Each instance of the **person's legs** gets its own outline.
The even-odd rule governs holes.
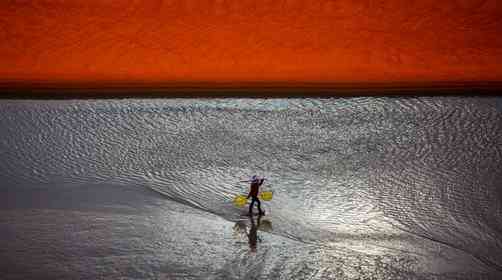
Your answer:
[[[261,210],[261,203],[259,199],[257,198],[256,197],[257,205],[259,212],[260,215],[263,214],[265,213]]]
[[[252,212],[253,206],[255,202],[255,198],[253,197],[252,196],[252,200],[249,206],[249,213],[251,216]]]

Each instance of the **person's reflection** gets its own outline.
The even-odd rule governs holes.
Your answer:
[[[249,234],[247,234],[248,238],[249,245],[252,253],[257,251],[257,242],[259,239],[258,234],[257,236],[258,229],[260,225],[261,215],[258,215],[256,223],[253,217],[254,216],[251,216],[249,217],[251,224],[249,231]]]

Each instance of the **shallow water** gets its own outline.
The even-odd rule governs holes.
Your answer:
[[[415,98],[265,99],[220,99],[25,101],[0,101],[0,175],[1,209],[0,225],[5,249],[0,254],[4,262],[0,267],[9,280],[46,277],[85,278],[254,279],[495,279],[502,277],[502,216],[500,183],[502,178],[502,97],[422,97]],[[263,188],[275,192],[272,202],[262,202],[268,214],[259,221],[242,216],[246,209],[235,208],[231,201],[235,195],[246,193],[247,185],[238,182],[255,173],[269,178]],[[250,247],[250,231],[257,228],[258,242]]]

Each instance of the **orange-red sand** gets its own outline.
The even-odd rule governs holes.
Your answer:
[[[182,85],[221,83],[251,85],[255,84],[336,83],[392,83],[411,82],[416,83],[462,81],[502,81],[502,4],[497,0],[389,0],[385,1],[323,0],[270,0],[102,1],[35,1],[1,1],[0,9],[0,84],[32,84],[36,83],[92,85],[96,87],[115,85]]]

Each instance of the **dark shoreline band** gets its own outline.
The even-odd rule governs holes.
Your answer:
[[[372,96],[378,97],[385,96],[443,96],[447,95],[472,96],[485,96],[502,95],[502,82],[442,82],[420,83],[213,83],[209,82],[191,83],[75,83],[21,82],[0,82],[0,99],[90,99],[113,98],[300,98],[319,97],[317,98]]]

